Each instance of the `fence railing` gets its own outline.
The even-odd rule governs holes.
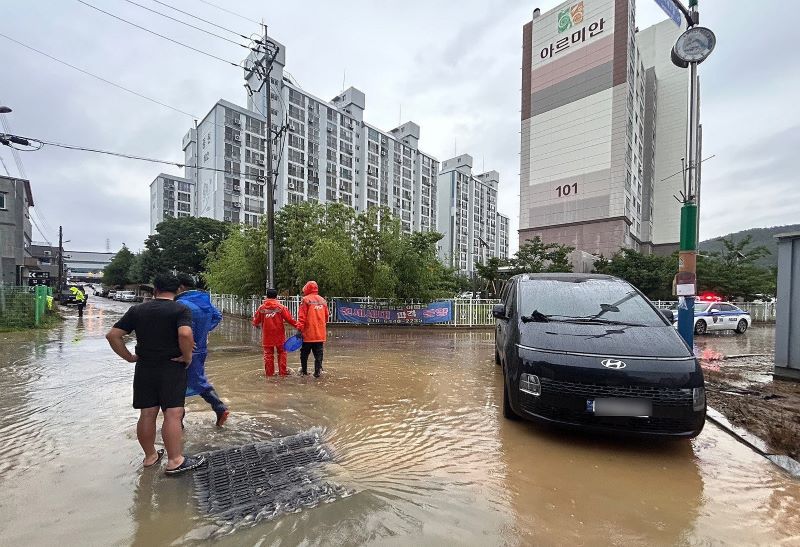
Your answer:
[[[441,301],[452,302],[452,320],[427,326],[471,327],[494,326],[496,321],[492,316],[492,307],[500,301],[493,299],[446,299]],[[232,295],[218,294],[211,294],[212,302],[223,313],[245,317],[251,317],[263,301],[263,297],[240,298]],[[364,305],[386,305],[390,304],[388,300],[365,297],[353,297],[349,298],[328,298],[329,312],[329,324],[354,324],[338,320],[337,307],[341,302]],[[293,316],[297,318],[301,297],[297,296],[278,298],[289,309]],[[393,306],[401,307],[423,304],[419,301],[410,300],[399,302],[390,302]]]
[[[52,291],[49,287],[41,286],[35,287],[0,284],[0,328],[9,329],[29,328],[39,326],[48,308],[48,297],[52,297]]]
[[[495,320],[492,316],[492,307],[501,301],[493,299],[450,299],[445,301],[452,302],[452,320],[434,325],[463,327],[495,326]],[[242,298],[232,295],[212,294],[212,303],[224,313],[250,318],[263,301],[263,297]],[[754,322],[774,322],[776,317],[776,302],[736,302],[735,305],[750,313]],[[373,304],[378,305],[389,304],[388,300],[365,297],[354,297],[350,298],[329,298],[329,324],[353,324],[338,320],[336,309],[340,302],[365,305]],[[296,318],[301,300],[300,296],[278,298],[286,306]],[[676,303],[676,301],[652,301],[657,308],[667,308]],[[420,301],[409,300],[391,303],[400,307],[421,304]]]
[[[776,302],[730,302],[750,314],[753,322],[775,322],[776,318]],[[676,301],[653,301],[654,305],[659,308],[668,308],[678,302]]]

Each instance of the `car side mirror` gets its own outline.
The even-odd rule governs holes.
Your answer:
[[[508,319],[505,313],[505,306],[502,304],[495,304],[492,309],[492,316],[497,319],[506,320]]]
[[[673,310],[669,309],[659,309],[660,312],[670,323],[674,323],[676,319],[675,320],[675,315]]]

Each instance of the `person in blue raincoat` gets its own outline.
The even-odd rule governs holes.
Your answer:
[[[192,329],[195,345],[193,352],[192,361],[188,369],[188,374],[186,396],[200,395],[205,401],[209,403],[217,416],[216,425],[221,428],[231,412],[223,402],[206,376],[205,367],[207,352],[208,334],[222,321],[222,314],[212,304],[208,293],[196,289],[196,285],[193,277],[187,274],[178,274],[180,286],[177,292],[176,300],[190,308],[192,315]]]

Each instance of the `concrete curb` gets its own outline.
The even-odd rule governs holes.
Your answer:
[[[727,433],[746,446],[750,448],[782,469],[794,478],[800,478],[800,463],[789,456],[778,454],[764,441],[760,438],[739,427],[734,425],[723,415],[715,409],[708,407],[706,418]]]

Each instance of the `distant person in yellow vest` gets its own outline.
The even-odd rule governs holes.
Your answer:
[[[86,293],[84,287],[70,287],[70,291],[74,296],[77,304],[78,310],[78,316],[81,317],[83,316],[83,312],[87,302],[87,298]]]

